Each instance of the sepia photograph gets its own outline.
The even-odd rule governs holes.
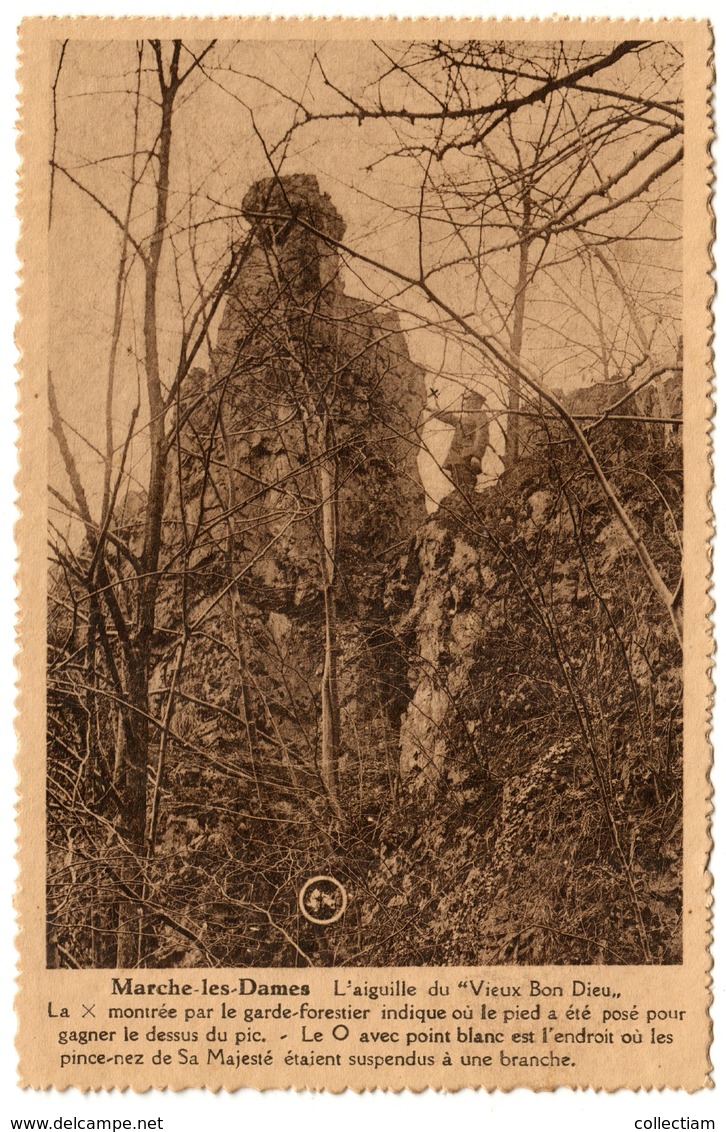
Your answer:
[[[341,23],[319,37],[206,38],[57,38],[45,87],[47,189],[35,220],[47,233],[48,341],[46,927],[47,968],[301,968],[475,967],[680,965],[683,961],[684,315],[684,53],[675,39],[585,37],[451,38],[376,35]]]

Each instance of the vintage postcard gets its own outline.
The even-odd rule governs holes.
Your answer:
[[[556,1089],[704,1088],[710,1083],[709,880],[711,217],[710,27],[695,21],[302,21],[30,19],[20,27],[22,112],[20,835],[19,1079],[32,1088]]]

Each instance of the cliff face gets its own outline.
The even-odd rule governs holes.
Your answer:
[[[339,255],[323,237],[342,238],[344,222],[313,176],[300,175],[257,183],[246,195],[242,206],[255,234],[240,274],[227,298],[209,370],[196,373],[186,396],[195,407],[185,432],[174,495],[202,525],[190,556],[191,576],[186,595],[195,616],[216,601],[206,634],[190,640],[184,671],[199,684],[199,699],[225,705],[227,718],[196,708],[195,723],[206,721],[231,755],[242,747],[252,776],[284,784],[288,791],[308,790],[324,809],[323,739],[326,689],[332,662],[339,710],[336,771],[343,793],[353,791],[357,821],[381,782],[389,791],[400,718],[407,702],[406,669],[383,602],[388,568],[426,516],[417,468],[417,422],[424,399],[423,373],[411,362],[395,316],[344,292]]]
[[[667,613],[653,597],[630,543],[608,509],[593,476],[563,430],[551,421],[529,429],[526,454],[491,488],[482,493],[454,491],[421,529],[389,580],[389,601],[398,608],[397,630],[408,645],[411,702],[403,716],[400,737],[401,778],[409,799],[408,834],[391,829],[385,835],[384,862],[389,876],[426,877],[409,887],[404,906],[426,924],[422,934],[437,941],[430,960],[472,962],[629,962],[646,952],[662,962],[679,960],[681,671],[679,651]],[[620,422],[602,425],[592,436],[599,456],[672,591],[677,588],[681,447],[672,427]],[[580,392],[575,412],[594,412],[591,400]],[[396,899],[382,872],[377,896]],[[667,416],[677,411],[665,390]],[[608,917],[614,930],[602,932]]]

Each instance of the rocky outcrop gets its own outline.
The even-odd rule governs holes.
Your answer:
[[[411,361],[395,314],[345,293],[340,256],[332,243],[344,235],[344,222],[314,176],[295,175],[258,182],[246,193],[242,208],[254,234],[244,264],[225,304],[209,370],[187,391],[190,402],[201,393],[203,401],[191,417],[181,464],[185,503],[198,499],[211,537],[199,540],[193,555],[198,604],[224,586],[230,593],[220,605],[221,637],[232,642],[232,656],[219,649],[213,665],[228,683],[230,700],[244,700],[258,749],[278,752],[304,775],[315,772],[326,618],[330,620],[325,591],[328,568],[335,557],[335,643],[343,760],[366,758],[372,768],[390,745],[406,702],[405,669],[390,630],[382,596],[390,562],[424,519],[423,493],[416,467],[418,444],[416,425],[424,398],[423,374]],[[209,642],[192,647],[189,663],[209,667]]]
[[[480,771],[487,761],[482,745],[480,714],[460,710],[469,690],[471,674],[486,644],[486,624],[489,612],[487,597],[497,579],[478,549],[463,535],[452,531],[433,518],[420,533],[411,552],[418,580],[409,609],[399,622],[400,635],[411,640],[409,682],[414,692],[401,724],[401,773],[404,784],[410,789],[446,787],[463,767]]]
[[[680,655],[667,612],[651,593],[630,542],[608,508],[596,482],[563,428],[550,421],[536,434],[531,426],[525,456],[487,491],[454,490],[420,530],[389,580],[389,598],[399,611],[396,628],[408,644],[410,699],[400,731],[400,770],[416,832],[412,839],[391,836],[383,854],[388,875],[458,876],[461,882],[432,899],[429,886],[410,885],[403,905],[419,918],[431,915],[426,931],[439,942],[429,961],[487,963],[518,961],[627,962],[649,950],[662,961],[677,961],[679,908],[681,685]],[[672,592],[678,586],[681,453],[677,432],[626,421],[605,424],[591,435],[599,456]],[[599,907],[620,924],[619,937],[596,927]],[[381,874],[379,900],[398,898]],[[577,893],[588,886],[587,914],[579,904]],[[578,411],[594,411],[581,400]]]
[[[610,512],[592,477],[569,441],[571,472],[580,486],[568,487],[554,457],[568,441],[563,428],[550,420],[548,426],[529,424],[526,455],[495,486],[476,494],[471,482],[463,480],[422,528],[389,585],[395,595],[399,578],[409,577],[409,604],[398,620],[399,631],[412,642],[411,653],[416,659],[408,678],[414,692],[401,729],[401,769],[404,780],[441,786],[453,773],[452,752],[461,752],[465,761],[491,762],[492,734],[482,746],[482,700],[473,677],[477,671],[490,684],[503,632],[512,645],[524,627],[533,673],[553,650],[552,633],[566,634],[592,616],[605,633],[612,606],[619,606],[618,579],[625,571],[631,591],[652,607],[630,540]],[[596,439],[614,483],[631,505],[656,560],[660,558],[674,590],[678,580],[677,541],[670,509],[678,510],[681,451],[677,436],[633,422],[604,425]],[[580,414],[602,412],[613,398],[595,386],[569,398],[569,411]],[[669,385],[659,395],[666,398],[666,413],[675,414],[679,407],[668,402]],[[651,490],[643,495],[641,482],[647,474]],[[491,719],[494,705],[488,703],[485,712]]]

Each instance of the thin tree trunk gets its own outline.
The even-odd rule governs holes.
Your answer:
[[[321,430],[322,450],[319,477],[321,498],[322,532],[321,562],[323,586],[325,625],[324,664],[321,688],[321,734],[320,767],[321,778],[337,818],[342,817],[339,800],[340,716],[338,681],[337,605],[336,596],[337,510],[337,477],[327,454],[329,429],[326,417]]]
[[[136,967],[143,959],[142,948],[143,923],[142,912],[147,807],[146,786],[149,739],[148,719],[145,713],[128,713],[116,789],[122,804],[119,826],[121,857],[117,870],[120,881],[134,897],[119,900],[117,923],[117,948],[116,965],[121,968]],[[129,673],[129,703],[134,704],[147,704],[148,673],[140,664],[135,672]]]
[[[523,340],[524,319],[529,270],[529,255],[531,243],[529,237],[531,210],[529,187],[523,190],[523,217],[520,231],[521,241],[519,248],[518,278],[513,308],[513,322],[510,338],[510,349],[512,357],[520,363]],[[508,406],[509,411],[507,421],[504,461],[508,467],[515,463],[519,455],[520,447],[520,420],[521,382],[518,374],[513,371],[509,383]]]
[[[172,110],[177,89],[180,44],[175,42],[167,82],[159,46],[152,44],[157,57],[159,83],[161,95],[161,121],[158,139],[158,168],[155,216],[148,257],[145,266],[144,334],[144,363],[149,413],[150,458],[142,564],[142,577],[139,583],[138,615],[133,672],[129,674],[129,703],[141,711],[134,713],[130,739],[124,750],[121,832],[125,848],[119,871],[121,881],[138,899],[120,899],[118,914],[117,967],[131,967],[143,962],[143,923],[144,863],[146,855],[147,784],[149,760],[148,693],[152,662],[152,647],[159,580],[158,569],[161,546],[164,499],[168,453],[165,432],[165,408],[161,382],[157,330],[157,296],[161,256],[166,231],[172,135]]]

